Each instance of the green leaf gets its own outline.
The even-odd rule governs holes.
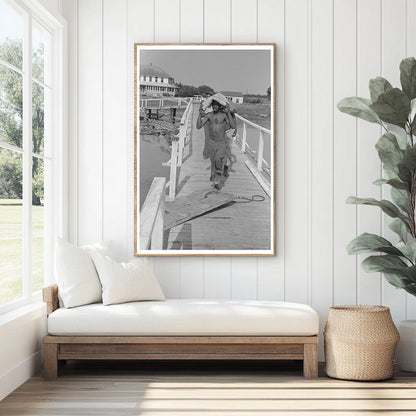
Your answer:
[[[408,293],[414,296],[416,296],[416,284],[414,283],[413,283],[409,285],[404,288]]]
[[[360,204],[364,205],[377,206],[381,208],[387,215],[393,218],[404,218],[397,207],[391,202],[387,200],[383,200],[379,201],[372,198],[359,198],[350,196],[345,203],[354,204]]]
[[[399,130],[401,131],[395,131],[394,133],[396,137],[397,141],[398,144],[401,150],[406,150],[409,146],[407,135],[403,130]]]
[[[415,98],[410,101],[410,113],[408,117],[409,120],[413,120],[414,121],[416,114],[416,98]]]
[[[405,269],[408,267],[405,262],[398,257],[394,255],[386,254],[387,255],[373,256],[369,256],[361,263],[363,268],[367,272],[383,272],[387,269],[391,272],[403,273],[403,269]]]
[[[410,170],[406,166],[404,161],[402,161],[397,165],[398,173],[398,177],[404,182],[408,183],[410,189],[411,183],[411,174]]]
[[[398,144],[396,136],[393,133],[389,132],[380,137],[375,146],[378,153],[379,157],[385,167],[398,174],[398,169],[397,165],[402,161],[403,156],[403,152],[400,148]]]
[[[416,146],[406,149],[403,160],[405,165],[411,172],[415,171],[416,167]]]
[[[370,108],[371,101],[358,97],[347,97],[342,100],[338,103],[337,107],[340,111],[348,114],[365,120],[370,122],[375,123],[382,125],[382,123],[379,117],[374,110]]]
[[[391,84],[385,79],[382,77],[376,77],[378,78],[371,79],[369,82],[369,86],[371,98],[371,102],[375,102],[381,94],[389,91],[393,88]]]
[[[411,105],[410,103],[411,111],[409,117],[409,121],[411,121],[412,134],[413,136],[416,135],[416,98],[415,98],[411,100]]]
[[[401,190],[409,191],[409,184],[398,179],[390,179],[386,181],[386,183],[396,189]]]
[[[412,282],[416,282],[416,266],[408,266],[403,272],[405,273],[406,277],[408,277]]]
[[[402,87],[403,91],[407,96],[410,100],[416,97],[416,59],[413,57],[407,58],[402,60],[400,64],[400,80]]]
[[[410,108],[410,101],[406,94],[404,94],[399,88],[394,88],[391,90],[382,94],[378,97],[377,101],[371,104],[370,108],[375,111],[381,120],[404,128],[407,121]]]
[[[396,248],[402,252],[413,264],[416,263],[416,240],[414,239],[410,239],[407,243],[401,242],[397,244]]]
[[[378,179],[374,181],[373,182],[374,185],[379,186],[385,185],[388,181],[388,179],[381,178],[379,179]]]
[[[387,281],[392,285],[398,288],[400,288],[404,289],[408,286],[412,284],[412,283],[409,278],[404,277],[399,274],[393,273],[394,272],[388,273],[384,272],[383,274]]]
[[[387,254],[388,255],[375,256],[371,256],[365,259],[362,263],[363,269],[367,272],[379,272],[383,273],[386,279],[393,285],[400,288],[404,288],[414,282],[413,276],[416,277],[416,267],[414,266],[409,267],[406,263],[396,256]]]
[[[349,255],[375,251],[399,256],[403,256],[403,253],[399,249],[395,247],[387,240],[380,236],[374,234],[364,233],[357,237],[348,244],[347,249]]]
[[[408,214],[409,207],[408,196],[407,192],[393,188],[391,190],[391,196],[394,203],[403,211],[407,214]]]
[[[401,219],[397,218],[395,219],[394,219],[390,222],[389,227],[392,231],[398,235],[401,240],[405,242],[408,239],[409,235],[409,230],[407,226]]]
[[[400,180],[399,176],[397,170],[398,170],[396,167],[395,171],[394,171],[390,169],[385,165],[383,165],[383,169],[386,175],[389,179],[398,179]]]

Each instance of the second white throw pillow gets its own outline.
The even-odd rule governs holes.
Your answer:
[[[91,256],[93,260],[101,282],[103,304],[106,305],[137,301],[150,300],[165,300],[165,297],[161,289],[156,277],[146,261],[137,266],[131,263],[119,263],[106,256],[96,252],[92,252]]]

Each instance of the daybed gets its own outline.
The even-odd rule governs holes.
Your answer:
[[[310,306],[294,303],[267,301],[203,300],[177,300],[134,302],[104,306],[101,302],[72,308],[59,308],[58,287],[54,285],[43,289],[43,299],[47,303],[48,323],[48,335],[44,337],[44,378],[57,378],[59,366],[69,359],[132,359],[136,360],[151,359],[205,359],[228,360],[236,359],[261,360],[303,360],[303,369],[305,378],[316,378],[318,373],[317,352],[319,321],[317,313]]]

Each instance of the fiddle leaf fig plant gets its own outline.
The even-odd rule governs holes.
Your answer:
[[[400,64],[400,77],[401,89],[393,87],[386,79],[379,77],[369,80],[370,98],[350,97],[341,100],[337,106],[340,111],[361,119],[378,124],[382,127],[383,133],[375,146],[383,167],[385,178],[378,179],[373,183],[378,186],[390,186],[391,200],[367,198],[349,197],[347,203],[373,206],[378,207],[390,218],[389,227],[398,237],[399,242],[395,244],[378,235],[366,233],[362,234],[350,242],[347,248],[348,254],[373,253],[362,262],[363,269],[368,272],[381,272],[389,283],[416,296],[416,223],[415,218],[416,196],[416,147],[415,143],[416,131],[416,59],[412,57],[403,60]]]

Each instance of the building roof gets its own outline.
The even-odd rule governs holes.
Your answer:
[[[225,91],[221,91],[220,93],[225,96],[238,97],[243,97],[243,93],[239,92]]]
[[[168,73],[158,66],[151,63],[149,64],[141,64],[140,67],[140,75],[145,76],[161,77],[166,78],[173,78]]]
[[[167,87],[172,88],[179,88],[179,87],[173,84],[169,83],[156,82],[148,81],[140,81],[140,85],[147,86]]]

